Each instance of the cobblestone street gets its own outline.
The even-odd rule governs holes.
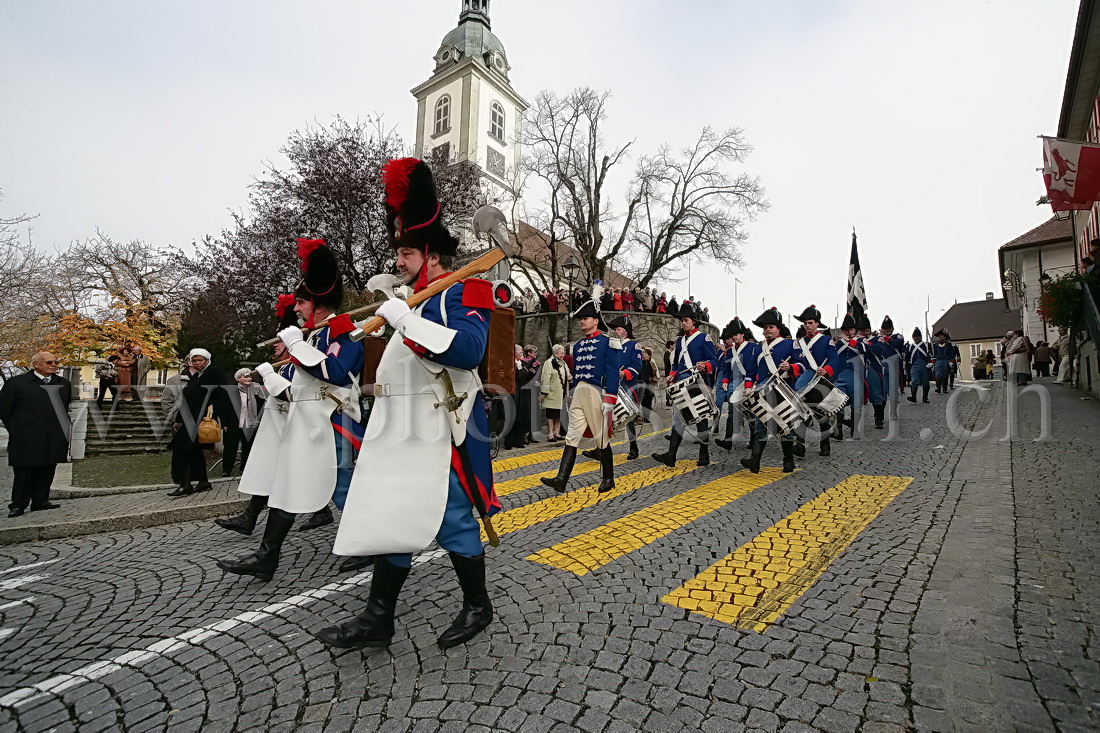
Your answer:
[[[22,731],[533,731],[829,731],[1086,731],[1100,728],[1100,514],[1096,465],[1100,406],[1070,388],[1039,379],[1038,390],[1049,397],[1049,438],[1041,440],[1044,412],[1035,393],[1010,400],[1002,381],[968,383],[926,405],[902,402],[896,431],[866,430],[864,440],[834,442],[830,459],[818,457],[813,444],[793,475],[779,473],[779,446],[771,440],[759,475],[740,468],[744,449],[712,450],[712,465],[696,466],[696,445],[684,444],[676,468],[665,468],[647,457],[667,446],[663,433],[647,426],[640,460],[625,462],[625,445],[616,447],[617,488],[598,496],[596,463],[579,463],[568,492],[559,496],[537,480],[554,472],[561,449],[545,443],[501,456],[494,468],[505,511],[494,520],[502,545],[488,549],[489,586],[497,618],[487,631],[466,645],[440,652],[435,641],[460,608],[457,584],[446,554],[434,547],[417,557],[399,602],[397,636],[388,650],[333,652],[310,633],[361,610],[372,573],[337,574],[338,558],[330,554],[335,527],[290,535],[276,578],[269,583],[223,574],[214,561],[250,552],[260,541],[220,530],[209,520],[0,547],[0,729]]]

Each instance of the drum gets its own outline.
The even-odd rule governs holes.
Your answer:
[[[614,426],[619,426],[630,422],[641,415],[641,409],[634,398],[630,388],[620,385],[617,401],[613,408],[612,414]]]
[[[848,404],[848,398],[843,389],[837,387],[827,379],[821,376],[816,376],[798,395],[803,402],[814,414],[814,418],[819,422],[826,422],[843,409]]]
[[[782,437],[794,431],[797,427],[813,417],[813,413],[802,401],[794,390],[782,379],[773,377],[750,393],[740,403],[741,409],[757,419],[761,420],[770,431]]]
[[[710,420],[717,412],[713,392],[697,374],[677,382],[669,386],[667,391],[672,403],[673,410],[685,425],[693,425],[704,420]]]

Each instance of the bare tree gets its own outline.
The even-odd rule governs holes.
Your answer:
[[[693,145],[676,154],[666,145],[638,162],[619,215],[609,203],[614,196],[607,188],[609,175],[626,159],[633,142],[608,146],[601,131],[607,118],[609,94],[582,87],[563,97],[545,91],[539,94],[525,124],[526,174],[546,196],[531,219],[551,243],[561,242],[576,250],[584,269],[580,279],[607,279],[611,268],[629,274],[638,286],[647,286],[657,279],[668,279],[684,257],[699,257],[720,262],[728,269],[741,264],[739,248],[747,237],[746,223],[768,207],[759,178],[731,172],[732,165],[743,163],[751,150],[738,127],[719,133],[706,126]],[[534,269],[550,268],[555,285],[559,284],[557,273],[564,249],[552,245],[539,261],[526,262]]]
[[[608,238],[607,231],[616,219],[610,206],[606,187],[609,175],[626,157],[632,142],[608,148],[602,133],[602,125],[606,121],[609,92],[599,93],[589,88],[580,88],[563,97],[544,90],[539,95],[524,125],[525,167],[530,176],[548,192],[540,222],[548,231],[552,241],[567,241],[577,252],[581,261],[584,279],[604,278],[610,261],[618,257],[628,239],[627,234],[641,198],[637,193],[628,198],[618,234]]]
[[[642,256],[638,286],[646,286],[659,274],[666,276],[680,259],[696,256],[720,263],[728,270],[741,265],[740,246],[747,238],[746,223],[768,207],[759,178],[742,173],[733,177],[727,170],[731,164],[743,162],[752,149],[744,140],[742,130],[734,127],[720,134],[705,126],[696,142],[676,155],[666,145],[654,156],[640,160],[633,187],[640,202],[639,215],[631,224],[632,256]]]

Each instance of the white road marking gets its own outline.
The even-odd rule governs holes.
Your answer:
[[[0,591],[12,590],[31,583],[51,577],[50,574],[42,574],[40,575],[31,575],[14,578],[0,582]]]
[[[0,570],[0,575],[25,570],[50,564],[58,562],[61,559],[50,560],[37,562],[19,566],[15,566],[4,570]]]
[[[84,683],[98,679],[126,667],[137,667],[156,658],[198,643],[246,624],[255,624],[274,617],[283,610],[302,608],[320,599],[364,585],[373,577],[373,570],[367,570],[342,581],[334,582],[317,589],[312,589],[257,610],[244,612],[232,618],[214,622],[153,643],[141,650],[134,650],[110,659],[97,662],[67,673],[52,677],[28,687],[19,688],[0,698],[0,707],[15,707],[26,704],[50,694],[57,694]],[[413,557],[413,565],[423,564],[448,554],[445,550],[439,549]]]
[[[11,608],[24,604],[28,604],[34,601],[36,599],[32,596],[15,601],[7,603],[0,605],[0,611],[4,611]]]

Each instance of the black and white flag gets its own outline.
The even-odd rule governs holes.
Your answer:
[[[848,277],[847,292],[847,310],[857,321],[867,310],[867,300],[863,278],[858,258],[856,233],[853,228],[851,254]]]

